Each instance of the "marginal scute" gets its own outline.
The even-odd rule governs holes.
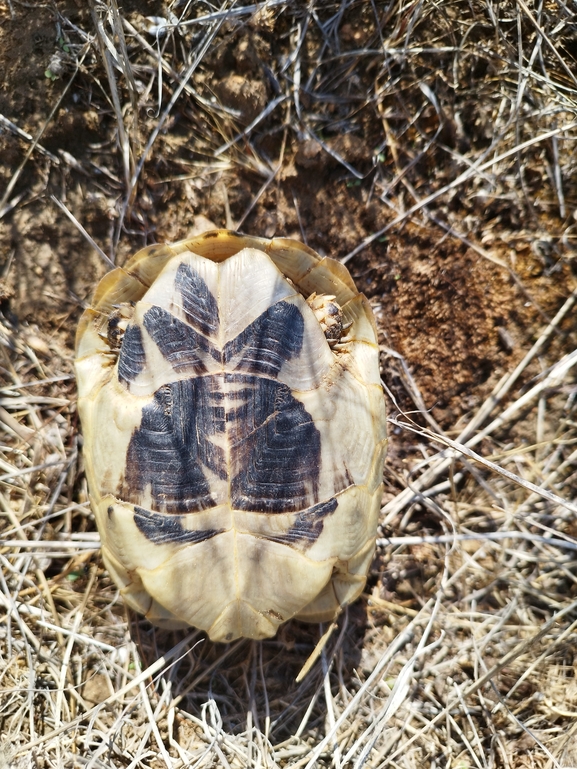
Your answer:
[[[354,330],[352,335],[357,342],[365,342],[374,345],[378,345],[378,337],[376,325],[372,311],[369,302],[363,294],[358,294],[342,307],[344,318],[344,325],[351,324]]]
[[[337,302],[341,307],[356,296],[358,292],[346,267],[338,262],[325,257],[308,272],[301,280],[299,285],[306,294],[312,294],[315,290],[317,294],[327,294],[334,295]]]
[[[169,245],[157,245],[145,248],[136,253],[127,263],[124,267],[124,272],[143,287],[143,291],[152,286],[163,269],[175,256],[187,250],[184,243],[178,243]]]
[[[76,363],[87,478],[106,565],[127,604],[164,628],[193,625],[206,631],[213,640],[227,642],[242,636],[258,639],[272,636],[281,623],[292,617],[313,621],[329,620],[362,592],[374,547],[382,487],[382,469],[386,438],[384,404],[379,375],[377,332],[370,308],[343,265],[299,243],[281,238],[267,240],[220,230],[170,245],[145,248],[104,278],[78,327]],[[345,326],[332,348],[308,299],[313,293],[332,296],[342,309]],[[127,306],[119,333],[107,334],[109,318]]]
[[[107,318],[112,311],[120,305],[138,300],[142,295],[145,287],[141,282],[121,268],[117,268],[103,277],[97,288],[93,300],[92,307],[102,313]]]

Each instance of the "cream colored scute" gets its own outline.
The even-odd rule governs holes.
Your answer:
[[[298,295],[286,300],[286,302],[297,306],[303,318],[304,324],[304,334],[302,347],[299,354],[283,363],[279,375],[279,381],[284,383],[294,391],[306,391],[319,387],[330,374],[330,370],[335,364],[335,356],[327,343],[323,332],[312,310],[302,296]]]
[[[172,559],[174,554],[180,547],[177,543],[171,542],[152,545],[134,523],[134,506],[120,502],[110,494],[97,507],[97,517],[102,539],[106,544],[106,549],[111,553],[118,563],[122,563],[128,572],[137,572],[142,568],[157,570]],[[186,531],[203,531],[212,530],[226,532],[232,530],[232,515],[228,505],[222,505],[212,509],[182,516],[176,516]],[[198,547],[196,543],[187,547]]]
[[[199,544],[181,548],[162,568],[153,569],[139,568],[138,574],[148,592],[177,617],[185,619],[188,623],[206,630],[214,641],[230,641],[247,634],[245,627],[254,624],[255,612],[263,617],[264,633],[260,628],[261,622],[248,637],[261,638],[270,634],[271,625],[275,627],[298,611],[304,599],[307,603],[324,587],[332,572],[332,562],[311,562],[291,548],[231,531]],[[181,585],[178,591],[170,589],[174,579]],[[193,557],[196,568],[191,570],[189,564]],[[228,617],[232,625],[223,620]]]
[[[374,403],[370,394],[370,388],[358,381],[347,368],[342,368],[338,362],[326,380],[316,389],[305,392],[295,392],[294,396],[302,403],[308,413],[314,415],[315,426],[320,433],[321,443],[321,461],[319,485],[319,498],[327,499],[352,484],[365,484],[373,466],[373,459],[379,439],[378,419],[384,419],[384,410],[378,409],[375,416],[375,407],[383,402]]]
[[[355,341],[360,342],[365,342],[377,346],[378,342],[377,330],[372,310],[368,301],[363,294],[358,294],[342,306],[345,324],[352,324],[354,331],[352,335]]]
[[[154,393],[162,386],[167,383],[190,378],[190,372],[186,369],[175,371],[170,362],[166,360],[146,329],[144,325],[144,316],[154,305],[147,303],[148,294],[136,305],[132,323],[139,326],[147,364],[139,374],[126,387],[131,395],[151,398]],[[199,350],[198,355],[208,373],[219,373],[221,368],[210,352]],[[170,305],[171,298],[166,302]],[[172,313],[177,317],[176,313]]]
[[[297,295],[296,289],[290,285],[272,261],[263,251],[252,248],[244,248],[237,254],[220,264],[219,305],[222,329],[221,342],[222,346],[235,338],[264,312],[279,301]]]
[[[233,339],[270,307],[282,299],[297,295],[296,289],[289,284],[272,261],[263,251],[252,248],[245,248],[222,263],[215,263],[204,257],[188,251],[176,255],[164,267],[142,298],[147,305],[155,305],[165,309],[184,322],[188,322],[182,304],[182,298],[175,288],[175,280],[177,273],[182,266],[190,268],[204,280],[217,305],[220,319],[219,333],[211,339],[221,347]]]
[[[180,293],[175,287],[175,281],[180,267],[188,267],[198,274],[206,284],[208,289],[216,300],[218,296],[219,286],[219,266],[197,255],[185,251],[175,256],[172,260],[168,262],[141,299],[142,303],[148,307],[157,306],[168,311],[184,323],[188,322],[182,306],[182,298]],[[218,342],[218,336],[212,340]]]
[[[382,491],[382,471],[386,440],[386,418],[380,379],[377,331],[370,307],[343,265],[295,241],[278,238],[269,240],[218,230],[171,245],[143,248],[123,267],[111,271],[97,287],[91,308],[82,315],[77,334],[78,407],[84,433],[84,457],[91,500],[101,537],[104,562],[127,604],[160,626],[170,628],[192,625],[206,631],[213,640],[227,642],[239,637],[262,638],[273,636],[280,624],[292,617],[314,622],[333,619],[338,610],[361,595],[373,555]],[[193,375],[184,367],[175,369],[164,359],[144,323],[145,313],[156,305],[190,326],[174,277],[183,264],[203,277],[218,306],[220,325],[209,341],[213,348],[196,350],[205,374],[221,376],[239,363],[239,356],[230,359],[224,368],[218,351],[279,302],[298,307],[305,329],[300,352],[282,363],[278,377],[309,414],[320,439],[319,486],[309,493],[314,499],[306,511],[270,514],[230,509],[230,481],[202,466],[216,507],[184,515],[169,515],[154,507],[150,486],[138,490],[137,499],[122,499],[126,457],[131,438],[142,422],[142,409],[153,402],[155,392],[164,385]],[[139,327],[146,364],[128,384],[117,379],[117,353],[107,343],[108,318],[118,305],[134,306],[131,323]],[[305,300],[313,292],[334,294],[343,309],[345,323],[352,323],[339,344],[331,350],[312,311]],[[147,538],[137,523],[150,533],[155,517],[165,515],[172,522]],[[236,385],[221,395],[225,413],[235,406]],[[225,449],[224,432],[210,439]],[[172,540],[165,531],[177,532]]]
[[[100,495],[115,494],[124,475],[127,451],[132,434],[141,424],[142,416],[142,409],[151,399],[137,399],[118,385],[117,379],[113,378],[107,385],[96,392],[93,397],[79,400],[79,412],[83,424],[93,425],[93,429],[85,434],[85,456],[87,476],[91,493],[96,500]],[[93,488],[98,490],[96,496]]]

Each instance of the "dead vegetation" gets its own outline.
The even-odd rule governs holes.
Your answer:
[[[577,766],[577,564],[575,324],[577,26],[572,8],[561,0],[384,1],[207,3],[114,1],[31,3],[0,1],[0,66],[5,85],[0,100],[1,389],[0,394],[0,767],[333,767],[567,768]],[[365,596],[344,615],[322,658],[302,684],[293,680],[319,637],[319,629],[289,622],[271,642],[211,645],[198,633],[164,634],[126,613],[101,563],[84,481],[72,369],[74,328],[97,278],[141,245],[186,237],[203,221],[262,235],[287,234],[343,260],[372,302],[383,336],[383,378],[389,402],[391,438],[381,530]]]

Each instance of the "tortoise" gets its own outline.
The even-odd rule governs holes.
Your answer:
[[[214,230],[174,244],[148,246],[134,255],[123,268],[113,269],[98,283],[91,306],[81,317],[76,340],[76,365],[87,483],[101,539],[103,562],[128,605],[160,627],[173,628],[192,626],[204,630],[213,641],[228,642],[240,637],[259,639],[274,636],[279,625],[290,618],[319,622],[332,619],[362,592],[373,555],[381,496],[386,433],[384,398],[380,381],[376,325],[368,302],[342,264],[292,239],[251,237],[227,230]]]

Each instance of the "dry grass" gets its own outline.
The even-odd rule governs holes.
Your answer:
[[[49,318],[44,303],[37,325],[2,314],[0,418],[0,767],[303,767],[569,768],[577,766],[577,578],[576,467],[574,282],[576,174],[577,27],[568,3],[537,1],[416,2],[367,0],[314,4],[273,0],[258,5],[170,2],[163,21],[125,13],[115,0],[94,1],[81,26],[67,18],[64,1],[51,10],[59,38],[46,83],[49,108],[32,133],[3,117],[2,130],[20,149],[0,201],[4,222],[38,202],[49,208],[52,193],[82,225],[105,263],[124,256],[188,209],[167,191],[180,185],[197,201],[196,214],[215,195],[228,226],[269,226],[259,206],[272,189],[289,191],[303,239],[315,239],[285,169],[292,141],[313,159],[320,150],[349,185],[365,184],[362,208],[377,205],[379,225],[346,238],[339,256],[351,267],[392,232],[404,227],[443,233],[504,272],[536,312],[537,321],[516,344],[516,353],[487,398],[449,423],[436,421],[402,355],[386,346],[383,352],[391,417],[391,443],[406,453],[391,452],[377,553],[363,602],[347,610],[320,661],[300,685],[293,680],[321,632],[290,622],[271,642],[212,645],[199,633],[164,634],[127,615],[103,569],[83,475],[76,413],[70,328],[83,301],[57,283],[46,295],[66,311]],[[210,73],[241,31],[278,37],[270,49],[268,97],[247,107],[216,93]],[[67,94],[77,80],[102,116],[91,164],[76,146],[42,145]],[[520,244],[532,246],[554,313],[535,305],[517,258]],[[19,296],[12,251],[5,253],[1,300]],[[251,174],[251,193],[241,204],[231,197],[238,174]],[[387,330],[387,296],[372,298],[379,322]],[[88,215],[95,200],[107,210],[106,228]],[[237,66],[250,73],[250,49],[236,49]],[[0,5],[7,18],[27,5],[14,0]],[[366,156],[354,149],[360,137],[371,150]]]

